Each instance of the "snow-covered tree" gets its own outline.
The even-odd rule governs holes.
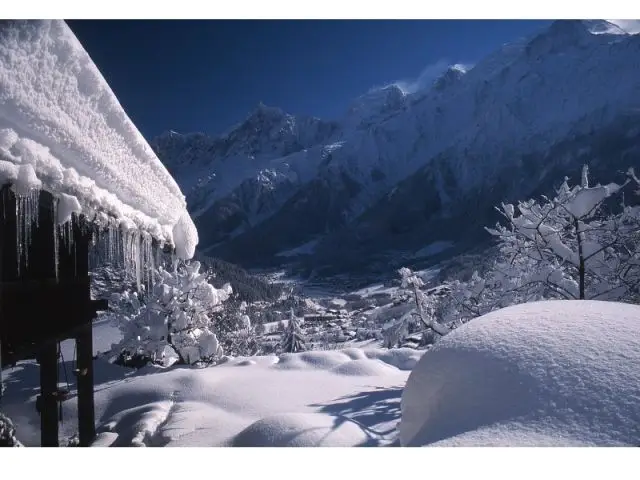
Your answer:
[[[305,342],[298,320],[295,316],[293,309],[291,309],[290,317],[287,325],[281,339],[281,348],[283,352],[290,353],[295,353],[303,351],[306,349]]]
[[[216,333],[223,349],[226,355],[235,357],[240,356],[251,356],[261,353],[260,345],[257,339],[258,332],[257,323],[255,328],[249,314],[253,315],[257,314],[252,309],[250,305],[243,301],[238,302],[237,298],[231,301],[225,302],[224,306],[213,315]]]
[[[409,335],[409,326],[413,319],[411,313],[408,313],[397,319],[393,319],[385,323],[382,327],[382,344],[383,348],[395,348]]]
[[[229,284],[218,290],[210,284],[206,273],[200,272],[201,264],[195,261],[190,263],[179,262],[170,270],[159,268],[155,276],[155,283],[146,296],[128,290],[115,298],[116,309],[121,315],[120,327],[123,334],[123,340],[115,346],[118,350],[147,357],[154,361],[165,361],[172,357],[177,357],[179,363],[191,364],[201,361],[209,361],[222,355],[222,350],[214,330],[214,325],[211,317],[214,310],[220,308],[232,293]]]
[[[264,335],[266,332],[266,328],[263,323],[257,323],[254,327],[254,331],[256,335]]]
[[[507,225],[498,224],[494,229],[486,229],[493,235],[499,238],[501,255],[504,259],[502,264],[496,266],[496,271],[511,282],[510,287],[520,295],[522,301],[543,298],[621,300],[637,289],[638,267],[638,217],[634,217],[632,210],[624,208],[617,212],[609,212],[605,209],[612,203],[609,199],[620,191],[624,185],[614,184],[589,186],[588,167],[584,166],[580,184],[572,186],[565,180],[552,199],[543,196],[541,202],[532,199],[516,205],[504,204],[498,210],[507,221]]]
[[[438,322],[434,314],[435,302],[422,292],[420,288],[424,286],[424,282],[413,272],[408,267],[403,267],[397,271],[401,277],[401,287],[410,291],[413,297],[416,307],[415,313],[424,326],[440,335],[446,335],[450,330],[448,327]]]
[[[532,298],[525,298],[518,288],[521,278],[518,272],[513,272],[513,277],[504,274],[505,265],[499,259],[493,262],[494,269],[486,272],[482,277],[476,270],[467,281],[453,280],[439,286],[437,295],[431,295],[433,316],[441,323],[453,328],[492,311],[518,303],[535,300]]]

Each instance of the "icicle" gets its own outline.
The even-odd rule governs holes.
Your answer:
[[[163,243],[161,242],[160,241],[156,247],[156,252],[155,250],[156,256],[155,261],[155,265],[160,266],[162,265],[162,259],[161,255],[163,247]]]
[[[58,225],[58,227],[59,237],[62,242],[63,245],[66,245],[67,239],[67,237],[66,232],[67,234],[66,224],[61,224],[63,225]]]
[[[15,195],[16,203],[16,242],[17,266],[18,276],[20,273],[20,269],[23,257],[25,261],[25,266],[28,266],[28,255],[32,237],[32,229],[34,225],[38,226],[39,190],[34,189],[24,195],[18,194]]]
[[[53,204],[53,229],[54,251],[54,259],[55,267],[54,265],[56,282],[58,282],[59,278],[59,231],[57,221],[57,214],[58,200],[54,197]]]
[[[16,195],[15,202],[16,200],[16,247],[17,265],[17,269],[18,275],[20,275],[21,263],[23,251],[23,218],[24,218],[22,210],[22,197]]]
[[[2,398],[4,394],[4,381],[2,369],[2,356],[1,337],[0,340],[0,404],[2,404]]]
[[[155,283],[155,265],[153,248],[153,239],[150,239],[149,244],[150,252],[149,250],[150,273],[150,288],[151,286],[152,288]]]
[[[115,240],[115,233],[114,229],[112,225],[107,226],[108,230],[108,263],[112,265],[114,264],[115,260],[114,242]]]
[[[133,247],[132,242],[132,238],[133,236],[130,231],[126,230],[122,233],[122,240],[123,264],[122,268],[123,268],[127,276],[131,276],[132,272],[132,251]]]
[[[121,241],[120,245],[122,254],[121,257],[122,261],[121,268],[124,270],[125,274],[128,274],[127,253],[127,248],[128,240],[127,231],[121,231]]]
[[[141,289],[142,279],[142,275],[141,252],[141,241],[139,232],[135,231],[133,238],[134,240],[133,256],[136,279],[136,284],[139,291]]]
[[[125,265],[124,247],[125,243],[125,233],[119,226],[118,231],[118,236],[116,241],[118,248],[118,267],[124,269]]]
[[[72,254],[73,236],[73,215],[70,220],[66,222],[62,225],[60,227],[62,234],[63,244],[65,242],[68,254]]]
[[[115,226],[114,235],[115,235],[114,240],[114,254],[116,255],[115,262],[115,266],[122,269],[122,232],[120,226]]]
[[[152,277],[154,268],[153,259],[153,238],[147,233],[143,234],[142,251],[142,257],[144,277],[144,282],[148,292],[152,286],[153,281]]]

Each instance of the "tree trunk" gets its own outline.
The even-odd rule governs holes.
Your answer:
[[[443,336],[449,333],[449,329],[443,325],[441,325],[433,319],[427,320],[426,316],[423,311],[422,306],[420,302],[418,291],[418,287],[414,285],[414,293],[417,311],[420,319],[425,326],[431,329],[440,335]]]
[[[574,224],[576,229],[576,233],[578,246],[578,252],[579,266],[578,270],[579,278],[579,299],[584,301],[585,297],[585,276],[586,270],[584,254],[581,234],[579,230],[579,224],[578,219],[574,219]]]

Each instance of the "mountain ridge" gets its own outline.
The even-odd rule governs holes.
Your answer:
[[[312,265],[341,263],[340,254],[347,257],[357,254],[372,258],[394,249],[413,248],[422,236],[426,244],[434,235],[415,234],[416,238],[406,242],[402,218],[433,227],[451,223],[449,237],[432,239],[461,243],[461,234],[456,235],[454,218],[464,217],[465,204],[476,204],[479,216],[486,216],[489,196],[497,202],[511,195],[523,195],[549,187],[549,170],[567,174],[581,161],[601,164],[604,160],[585,154],[605,132],[619,140],[633,133],[640,108],[640,66],[636,60],[640,51],[640,36],[630,34],[606,21],[555,21],[547,28],[500,48],[468,70],[451,65],[427,88],[410,94],[393,85],[367,92],[353,101],[342,118],[330,120],[289,115],[278,108],[260,105],[223,137],[161,135],[151,144],[186,192],[189,208],[199,229],[203,251],[246,265],[284,261],[278,253],[315,241],[315,251],[306,251],[296,259]],[[486,193],[505,182],[505,171],[513,175],[525,170],[532,184],[503,189],[503,197]],[[545,156],[560,145],[573,145],[569,161]],[[349,245],[366,236],[373,236],[362,243],[381,244],[365,249],[336,248],[337,244]],[[638,162],[638,154],[620,151],[612,164]],[[422,216],[407,215],[421,201]],[[620,132],[610,132],[610,125],[618,125]]]

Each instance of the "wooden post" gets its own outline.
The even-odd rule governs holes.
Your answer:
[[[92,325],[90,323],[81,327],[81,331],[76,338],[77,358],[77,367],[78,373],[77,380],[78,402],[79,442],[81,447],[88,447],[95,438],[94,380],[93,365],[93,350]]]
[[[52,342],[47,342],[39,348],[38,358],[40,365],[40,384],[41,388],[40,407],[41,439],[41,447],[59,447],[59,436],[58,425],[59,420],[58,411],[58,400],[56,395],[58,387],[58,351],[56,343]]]
[[[93,362],[93,335],[92,320],[96,314],[90,299],[89,258],[89,245],[91,238],[91,233],[84,223],[85,219],[75,216],[73,218],[75,269],[76,278],[83,281],[83,291],[82,296],[85,300],[85,313],[88,322],[82,326],[80,331],[76,338],[78,376],[77,377],[78,403],[79,442],[81,447],[87,447],[91,444],[95,437],[94,377]]]
[[[53,241],[53,228],[55,221],[53,217],[53,196],[45,192],[40,192],[37,209],[39,218],[38,225],[31,225],[32,231],[31,244],[23,247],[29,253],[29,262],[22,262],[21,273],[25,281],[34,280],[46,281],[55,278],[55,253]],[[41,398],[41,445],[45,447],[59,447],[59,399],[57,395],[58,391],[58,351],[57,342],[52,339],[41,344],[38,349],[40,368]],[[23,319],[35,326],[40,322],[51,322],[51,318],[31,318]]]

